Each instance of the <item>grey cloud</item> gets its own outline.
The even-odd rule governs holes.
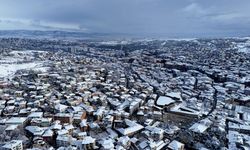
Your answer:
[[[237,34],[239,30],[248,30],[248,26],[245,25],[249,23],[250,11],[250,0],[244,0],[239,1],[233,0],[211,0],[207,1],[203,0],[74,0],[70,1],[66,0],[10,0],[0,0],[0,19],[17,20],[27,20],[21,26],[15,25],[17,29],[24,26],[27,28],[35,28],[47,30],[52,30],[56,29],[63,30],[69,30],[91,32],[120,33],[125,33],[141,35],[162,35],[167,37],[176,36],[202,36],[206,35],[210,36],[219,34],[222,36],[234,33]],[[223,26],[225,26],[226,30],[223,30]],[[0,30],[1,26],[2,22],[0,22]],[[242,33],[238,35],[244,35]]]

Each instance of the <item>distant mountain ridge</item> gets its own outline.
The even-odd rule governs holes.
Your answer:
[[[93,39],[110,38],[116,36],[115,34],[103,33],[92,33],[67,31],[49,31],[31,30],[0,30],[0,38],[22,38],[41,39],[45,39],[43,38],[50,39]]]

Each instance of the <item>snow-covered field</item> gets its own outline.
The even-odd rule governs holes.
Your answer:
[[[42,66],[42,63],[33,62],[31,63],[15,64],[1,64],[0,67],[0,77],[10,77],[14,75],[16,71],[24,69],[34,69],[39,70],[38,68]]]
[[[250,40],[246,41],[248,42],[242,43],[238,43],[237,46],[239,52],[250,53]]]
[[[10,54],[19,55],[32,55],[35,53],[33,52],[40,53],[46,53],[46,51],[30,50],[25,50],[27,51],[14,51],[10,52]]]
[[[43,66],[44,62],[38,61],[23,62],[24,60],[24,55],[27,60],[27,56],[29,59],[33,59],[33,52],[31,51],[13,51],[9,54],[13,54],[13,56],[11,56],[5,57],[0,59],[0,77],[9,78],[13,77],[13,76],[18,70],[22,70],[24,69],[29,70],[33,70],[37,71],[46,72],[47,68]]]
[[[102,41],[104,42],[100,42],[100,44],[105,45],[112,45],[112,46],[120,44],[129,44],[129,41]]]
[[[250,53],[250,48],[242,46],[238,46],[238,48],[239,50],[237,51],[245,53]]]

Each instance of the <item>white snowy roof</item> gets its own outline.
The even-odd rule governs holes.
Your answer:
[[[4,123],[8,124],[23,124],[26,120],[28,118],[24,117],[13,117],[11,118]]]
[[[46,130],[42,136],[45,137],[49,137],[53,136],[53,131],[49,129],[47,130]]]
[[[163,106],[168,105],[175,102],[176,101],[172,99],[172,98],[164,96],[160,96],[157,101],[157,105]]]
[[[63,111],[67,109],[68,107],[68,106],[61,104],[57,104],[56,106],[55,104],[55,109],[60,110],[58,111]]]
[[[58,130],[62,129],[62,125],[61,125],[57,123],[56,123],[50,127],[52,128],[50,129],[58,129]]]
[[[124,135],[127,135],[133,133],[142,129],[143,129],[143,126],[139,125],[140,126],[134,126],[123,129],[123,128],[118,129],[118,131]]]
[[[9,125],[5,130],[9,131],[7,130],[11,131],[9,130],[14,130],[19,126],[17,125]]]
[[[75,129],[73,128],[75,127],[71,124],[67,125],[66,125],[63,127],[67,130]]]
[[[143,149],[147,147],[148,145],[147,141],[142,141],[139,145],[140,148]]]
[[[201,115],[201,113],[200,112],[193,109],[187,107],[182,104],[184,103],[182,103],[176,106],[171,108],[172,113],[173,112],[177,112],[185,114],[195,115],[199,116],[197,115]]]
[[[60,130],[58,130],[57,133],[59,135],[64,135],[68,134],[68,130],[64,129]]]
[[[110,128],[109,128],[106,130],[109,136],[110,137],[114,139],[118,137],[118,135],[115,131]]]
[[[66,142],[71,141],[69,140],[73,137],[66,135],[58,135],[56,139],[56,140],[63,141],[68,141]],[[72,138],[72,140],[73,140],[73,139]]]
[[[86,119],[83,119],[80,124],[81,127],[87,126],[88,124]]]
[[[118,140],[118,142],[122,143],[122,145],[127,145],[128,142],[130,142],[130,138],[127,136],[122,136],[124,137],[120,137]]]
[[[110,139],[105,139],[102,141],[102,145],[104,148],[105,149],[114,149],[114,141],[113,140],[109,138]]]
[[[92,136],[88,136],[84,137],[85,138],[81,141],[83,142],[81,143],[85,145],[86,144],[94,143],[96,139],[91,137]]]
[[[184,144],[179,142],[175,140],[171,142],[168,146],[168,148],[172,149],[173,150],[179,150],[182,146],[183,148]]]
[[[196,123],[192,125],[189,129],[193,131],[198,133],[202,133],[207,130],[208,126],[204,125],[205,124]]]
[[[179,92],[169,92],[171,93],[167,93],[167,96],[181,100],[182,100],[181,93]]]
[[[44,133],[45,129],[43,128],[41,128],[37,126],[27,126],[25,129],[32,133],[34,135],[40,136]]]
[[[33,112],[27,117],[30,118],[42,118],[43,114],[43,112]]]

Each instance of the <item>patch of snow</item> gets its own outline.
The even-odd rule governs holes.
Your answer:
[[[16,71],[25,69],[29,70],[30,69],[34,69],[39,70],[39,67],[43,66],[42,65],[42,63],[40,62],[32,62],[30,63],[14,64],[1,64],[0,67],[0,77],[9,77],[13,76],[16,72]],[[43,71],[45,70],[43,69],[42,69]]]
[[[45,71],[46,73],[49,68],[47,67],[43,67],[44,62],[40,61],[32,61],[34,58],[34,53],[47,53],[43,51],[39,51],[29,50],[27,51],[14,51],[10,52],[10,56],[7,56],[0,59],[0,77],[5,78],[12,78],[15,73],[19,70],[25,70],[23,69],[29,70],[40,71],[44,73]]]
[[[160,96],[157,101],[157,105],[163,106],[168,105],[175,102],[176,101],[172,99],[172,98],[164,96]]]
[[[236,47],[238,50],[238,52],[249,53],[250,53],[250,40],[246,41],[248,42],[242,43],[238,43],[236,46]]]
[[[120,44],[127,44],[130,42],[126,41],[102,41],[104,42],[100,42],[100,44],[107,45],[112,45],[112,46]]]
[[[37,71],[39,71],[43,73],[47,72],[49,69],[49,67],[35,67],[37,68],[33,68],[32,70]]]

